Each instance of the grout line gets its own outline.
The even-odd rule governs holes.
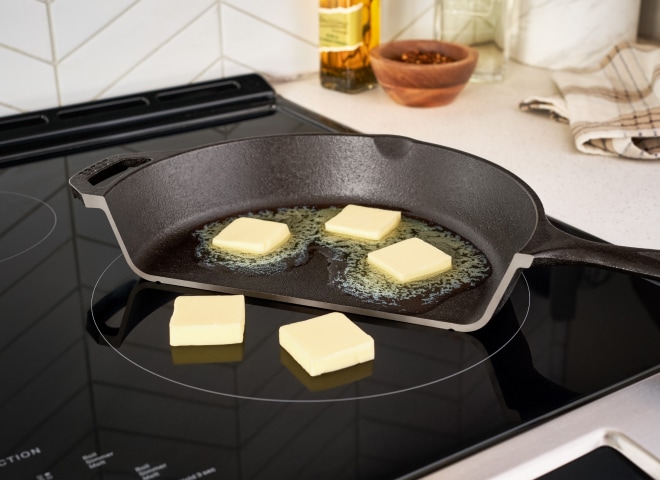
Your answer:
[[[236,60],[235,60],[230,57],[224,57],[223,61],[224,60],[227,60],[238,65],[256,73],[258,73],[264,75],[263,72],[260,72],[253,67]]]
[[[395,40],[405,33],[405,31],[411,27],[431,10],[431,15],[433,15],[432,9],[435,7],[431,4],[416,16],[406,25],[402,28],[393,36],[391,40]]]
[[[224,60],[227,60],[246,69],[249,72],[257,73],[266,79],[270,83],[281,83],[293,80],[301,77],[307,73],[295,74],[289,77],[280,77],[274,76],[256,68],[252,66],[241,62],[230,57],[225,57]]]
[[[54,31],[54,25],[52,15],[51,6],[52,0],[46,0],[46,10],[47,14],[49,35],[51,54],[51,62],[53,70],[53,74],[55,87],[57,105],[62,105],[62,100],[59,76],[59,63],[57,57],[57,52]]]
[[[206,67],[196,75],[195,75],[191,81],[191,83],[194,83],[200,81],[199,79],[205,74],[213,68],[214,66],[222,61],[221,57],[214,60]],[[225,76],[224,75],[224,72],[221,68],[221,77]]]
[[[102,32],[106,30],[114,23],[120,18],[125,15],[128,11],[134,8],[141,0],[136,0],[128,6],[113,18],[111,19],[104,25],[94,32],[88,37],[84,39],[76,46],[70,51],[61,58],[60,58],[58,64],[64,61],[94,38],[98,36]]]
[[[218,10],[218,28],[220,40],[220,56],[219,60],[221,63],[220,71],[222,77],[226,76],[225,73],[224,55],[225,39],[223,32],[222,25],[222,18],[223,0],[217,0]]]
[[[1,102],[0,100],[0,107],[3,107],[15,111],[15,114],[26,113],[30,111],[31,110],[26,110],[10,104],[9,103]],[[7,115],[12,115],[12,113],[8,113]],[[5,116],[7,116],[5,115],[0,115],[0,117]]]
[[[105,87],[102,90],[92,97],[93,100],[98,100],[105,93],[142,64],[142,63],[164,47],[196,21],[217,5],[211,4],[193,18],[187,23],[177,30],[159,45],[148,53],[131,67],[124,72],[118,77]]]
[[[293,33],[293,32],[286,30],[279,26],[275,24],[269,22],[249,12],[239,8],[233,5],[226,4],[227,7],[235,10],[260,22],[288,35],[301,41],[311,46],[318,47],[317,43],[311,42],[308,40]]]
[[[10,45],[0,42],[0,47],[13,52],[17,54],[21,55],[48,65],[52,65],[53,64],[51,60],[47,60],[43,58],[34,55],[28,52],[26,52]]]

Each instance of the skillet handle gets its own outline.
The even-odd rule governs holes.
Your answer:
[[[655,280],[660,280],[660,250],[646,249],[620,246],[584,239],[564,232],[547,221],[539,221],[537,229],[532,238],[520,253],[528,254],[534,256],[533,265],[576,265],[600,267],[625,273],[635,274]]]
[[[74,197],[85,201],[85,197],[102,197],[115,185],[125,177],[135,170],[148,164],[171,156],[178,152],[169,152],[159,152],[120,154],[107,157],[73,175],[69,181]]]

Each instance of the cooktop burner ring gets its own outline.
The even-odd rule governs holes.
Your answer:
[[[49,230],[28,246],[16,251],[4,252],[5,246],[0,246],[0,263],[10,260],[28,252],[42,243],[52,234],[56,227],[57,223],[57,215],[55,211],[49,204],[38,198],[25,194],[16,192],[0,190],[0,195],[9,195],[17,197],[21,200],[26,200],[36,202],[35,206],[26,210],[32,212],[38,209],[45,207],[47,212],[52,220],[52,224],[47,227]],[[2,239],[6,233],[14,233],[15,229],[15,224],[20,224],[24,217],[15,220],[8,226],[0,225],[1,231],[0,239]]]
[[[321,403],[333,403],[359,400],[374,399],[413,391],[429,387],[454,378],[486,362],[505,348],[522,330],[529,316],[531,305],[531,292],[528,280],[522,272],[520,277],[523,281],[526,292],[526,303],[523,307],[524,315],[512,334],[504,343],[482,358],[464,367],[438,378],[401,388],[397,388],[387,391],[369,394],[327,398],[281,398],[234,393],[203,387],[172,378],[144,365],[130,356],[120,351],[104,334],[97,321],[94,309],[97,290],[104,277],[115,264],[124,257],[122,253],[111,261],[101,273],[93,288],[90,303],[90,317],[100,337],[100,341],[110,348],[123,359],[147,373],[173,384],[205,393],[234,399],[276,403],[316,404]],[[250,322],[246,311],[246,325]],[[378,340],[376,345],[377,351],[376,356],[378,359]],[[128,265],[124,267],[128,270]],[[167,329],[167,325],[162,328]]]

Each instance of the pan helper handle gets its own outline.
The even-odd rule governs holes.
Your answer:
[[[108,157],[84,169],[72,176],[69,183],[75,198],[82,200],[87,207],[95,207],[94,197],[102,197],[116,184],[123,178],[134,170],[154,161],[174,155],[177,152],[159,152],[155,154],[151,153],[147,156],[142,156],[134,153],[130,154],[121,154]]]
[[[660,250],[646,249],[621,246],[583,239],[565,232],[552,225],[549,221],[540,222],[533,237],[523,249],[521,253],[531,254],[534,258],[533,265],[562,265],[576,265],[600,267],[624,273],[635,274],[660,282]]]

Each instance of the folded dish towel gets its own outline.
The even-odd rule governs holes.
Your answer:
[[[536,96],[525,99],[519,104],[522,110],[548,111],[553,119],[569,124],[574,136],[577,148],[586,153],[613,155],[637,159],[660,159],[660,48],[647,45],[624,43],[615,47],[596,69],[555,72],[552,78],[562,94],[545,97]]]

